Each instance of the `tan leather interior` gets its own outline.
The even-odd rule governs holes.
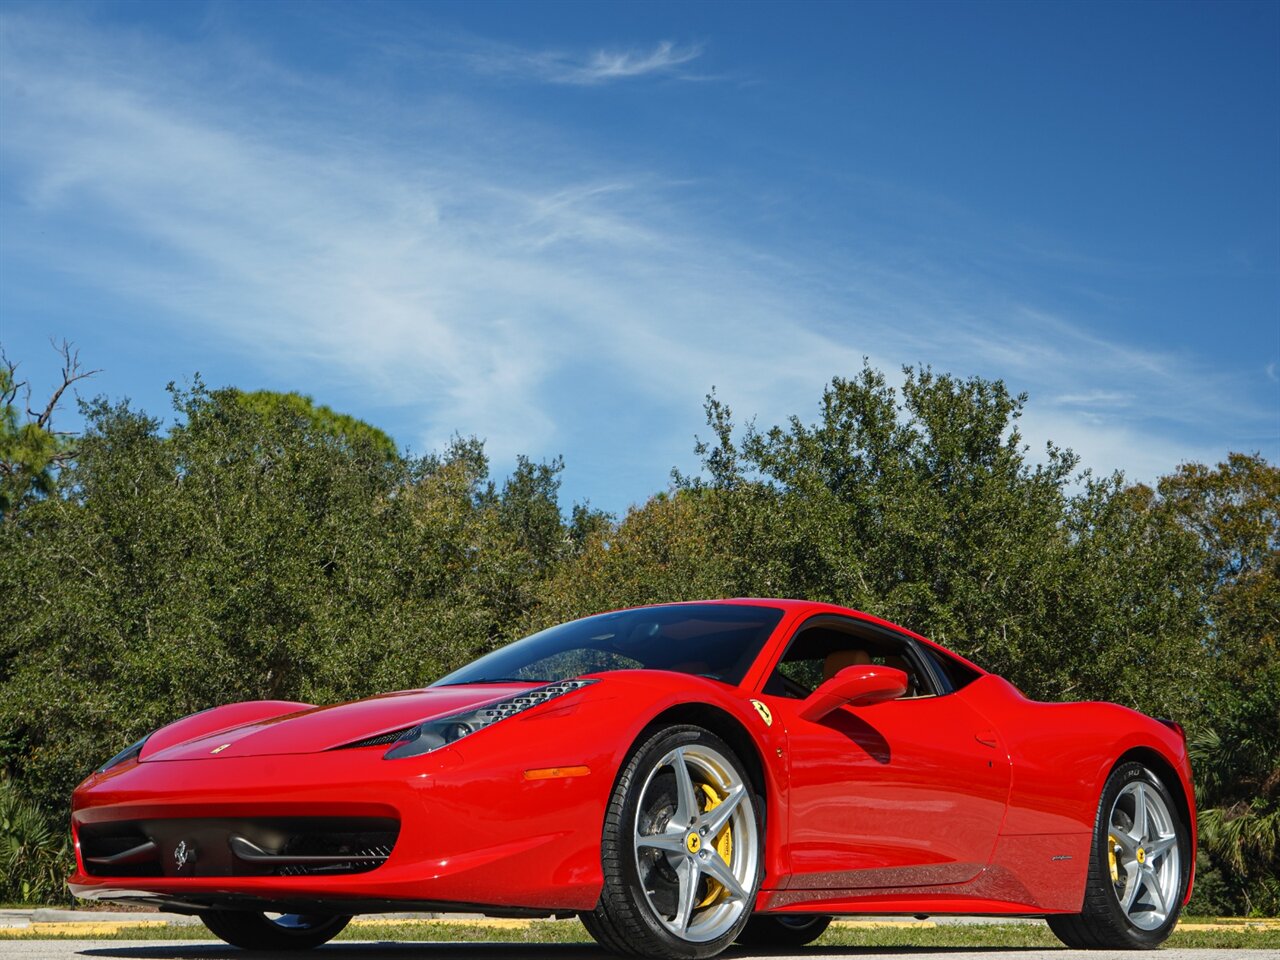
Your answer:
[[[869,665],[873,662],[867,651],[862,649],[851,649],[835,651],[827,655],[823,663],[823,677],[824,681],[832,678],[841,670],[847,667],[859,665]]]

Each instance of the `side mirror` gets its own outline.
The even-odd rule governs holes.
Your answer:
[[[844,668],[833,677],[820,685],[802,704],[799,716],[815,723],[842,705],[865,706],[898,698],[905,694],[908,681],[906,673],[896,668],[871,665],[858,665]]]

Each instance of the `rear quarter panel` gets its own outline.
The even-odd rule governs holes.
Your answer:
[[[1008,807],[993,866],[1021,870],[1026,861],[1052,861],[1070,851],[1071,865],[1062,868],[1063,879],[1082,891],[1093,830],[1105,781],[1115,765],[1133,758],[1155,770],[1170,791],[1191,836],[1191,854],[1194,858],[1196,827],[1194,796],[1186,744],[1181,735],[1160,722],[1124,706],[1105,702],[1043,703],[1027,699],[1005,680],[987,674],[966,687],[961,694],[992,723],[1009,755],[1012,773]],[[1061,889],[1052,897],[1059,906],[1064,902]],[[1069,910],[1077,897],[1072,893],[1065,901]]]

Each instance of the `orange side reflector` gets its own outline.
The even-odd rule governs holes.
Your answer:
[[[569,778],[590,775],[590,767],[583,765],[578,766],[557,767],[533,769],[524,771],[524,778],[528,780],[540,780],[560,778]]]

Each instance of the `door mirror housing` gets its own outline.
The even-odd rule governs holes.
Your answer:
[[[891,667],[871,665],[857,665],[844,668],[830,679],[823,682],[803,703],[800,712],[801,718],[814,722],[819,721],[840,706],[866,706],[899,698],[905,694],[909,679],[904,671]]]

